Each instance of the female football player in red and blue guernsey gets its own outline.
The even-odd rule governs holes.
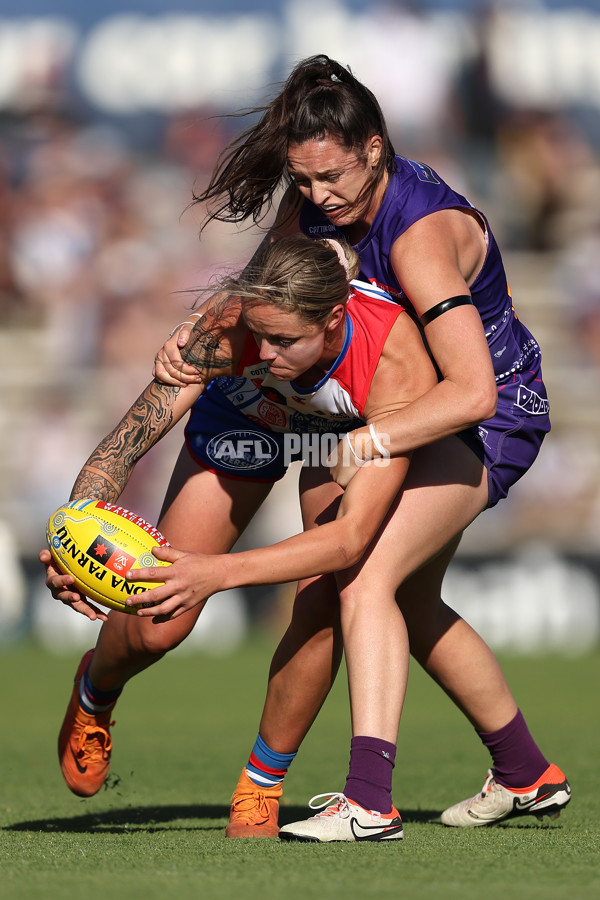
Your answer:
[[[213,590],[209,582],[221,582],[225,574],[241,584],[288,581],[341,571],[354,572],[396,497],[409,466],[409,453],[364,465],[345,491],[322,473],[323,440],[329,450],[336,447],[337,437],[365,423],[370,428],[436,385],[436,374],[415,322],[381,288],[349,280],[350,264],[338,241],[313,241],[299,234],[268,245],[255,266],[242,277],[224,282],[222,299],[214,301],[193,355],[205,375],[202,383],[181,388],[152,383],[87,461],[73,489],[72,500],[90,496],[115,502],[137,460],[194,404],[186,430],[186,442],[172,480],[159,526],[169,540],[192,551],[201,547],[216,555],[173,550],[174,576],[156,597],[174,596],[159,609],[166,622],[120,615],[120,625],[140,654],[129,665],[141,668],[154,660],[177,623],[194,621]],[[107,775],[111,749],[110,718],[121,685],[114,681],[116,651],[109,614],[95,650],[84,655],[59,740],[60,765],[69,788],[85,797],[97,791]],[[391,756],[400,716],[377,686],[385,669],[399,686],[405,685],[409,652],[401,614],[389,592],[362,605],[360,615],[342,624],[347,659],[362,655],[362,642],[375,628],[386,636],[378,647],[378,661],[365,672],[365,681],[373,681],[372,715],[386,731]],[[231,555],[227,553],[255,505],[292,460],[309,453],[301,500],[306,531],[273,547]],[[388,764],[389,782],[374,814],[357,803],[355,813],[361,825],[388,839],[402,837],[402,822],[391,802],[391,768]],[[52,593],[81,612],[93,614],[93,606],[70,588],[72,577],[59,575],[44,553]],[[374,564],[365,558],[360,566],[367,576]],[[306,435],[318,439],[307,442],[285,440]],[[200,563],[204,572],[202,585],[195,567]],[[357,256],[348,246],[347,255],[357,264]],[[345,441],[344,453],[357,452]]]
[[[539,346],[514,313],[498,248],[487,220],[427,166],[394,155],[381,111],[373,95],[340,64],[322,55],[300,63],[262,117],[226,154],[201,200],[216,201],[214,217],[229,220],[257,219],[285,178],[292,179],[269,241],[301,229],[312,238],[340,233],[356,246],[362,263],[362,278],[386,285],[422,319],[425,336],[440,373],[440,383],[385,424],[394,453],[413,450],[410,468],[387,530],[390,547],[380,570],[398,587],[396,598],[407,625],[412,653],[470,720],[492,756],[493,773],[480,793],[442,813],[443,823],[462,826],[492,824],[514,814],[556,812],[569,801],[570,791],[563,773],[549,764],[531,736],[495,658],[473,629],[441,601],[441,583],[464,529],[482,510],[495,504],[530,466],[549,427],[547,398],[541,377]],[[325,576],[301,583],[290,626],[274,656],[259,738],[234,794],[228,836],[276,835],[280,780],[325,699],[340,661],[339,608],[335,578]],[[125,617],[110,614],[90,669],[97,689],[114,690],[187,636],[195,620],[194,610],[154,629],[124,623]],[[177,344],[186,342],[185,326],[159,353],[155,373],[172,386],[195,381],[194,369],[183,367]],[[379,754],[369,722],[359,723],[362,733],[353,744],[351,769],[363,772]],[[375,803],[358,791],[363,779],[352,774],[344,792],[367,807]],[[260,487],[248,485],[244,498],[248,515],[260,500]],[[334,467],[335,478],[343,485],[353,475],[353,466]],[[364,455],[378,454],[376,439],[365,432]],[[207,328],[202,319],[193,329],[192,344]],[[182,519],[191,530],[192,510],[180,506]],[[219,553],[212,535],[207,550]],[[360,690],[360,672],[351,675]]]
[[[541,374],[539,345],[515,314],[499,249],[487,219],[425,164],[395,155],[377,99],[347,69],[323,55],[298,63],[278,96],[262,110],[262,118],[237,140],[218,165],[210,185],[198,199],[214,204],[214,217],[226,220],[258,219],[284,179],[290,183],[269,240],[298,229],[311,237],[340,235],[353,244],[362,261],[361,277],[384,286],[421,319],[426,339],[441,375],[436,388],[386,422],[393,453],[414,450],[407,480],[387,532],[389,556],[382,562],[397,585],[397,599],[409,631],[412,654],[466,715],[491,753],[493,772],[479,793],[442,813],[444,824],[462,826],[491,824],[516,814],[556,812],[570,800],[570,789],[560,768],[550,765],[534,741],[492,653],[474,630],[441,600],[441,583],[465,528],[483,509],[494,506],[530,467],[549,428],[548,402]],[[281,777],[324,701],[337,665],[335,583],[328,577],[301,585],[291,624],[275,654],[257,744],[234,793],[228,836],[274,834]],[[193,369],[184,367],[177,349],[185,344],[189,331],[185,326],[157,355],[156,373],[172,384],[194,379]],[[356,468],[346,465],[332,469],[339,484],[346,484]],[[374,758],[377,754],[355,744],[351,760]],[[355,437],[366,442],[367,455],[378,451],[364,427]]]

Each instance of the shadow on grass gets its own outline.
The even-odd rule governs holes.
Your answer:
[[[52,833],[124,833],[136,831],[154,832],[168,830],[180,830],[199,831],[223,828],[222,820],[229,817],[229,807],[218,805],[178,805],[130,807],[76,815],[18,822],[3,827],[2,831],[30,831]],[[201,821],[207,819],[220,820],[218,824],[211,825]]]
[[[149,833],[164,831],[224,831],[224,826],[229,817],[229,807],[220,805],[190,805],[143,806],[109,810],[66,817],[48,818],[18,822],[2,827],[1,831],[56,833],[130,833],[134,831],[143,831]],[[287,806],[281,809],[281,825],[307,818],[309,811],[305,806]],[[436,811],[426,810],[409,810],[403,812],[403,822],[430,822],[440,814]],[[220,820],[208,825],[205,820]]]

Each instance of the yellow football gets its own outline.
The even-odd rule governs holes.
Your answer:
[[[136,595],[158,586],[158,583],[127,581],[124,576],[128,570],[144,567],[171,565],[155,558],[151,551],[155,546],[169,546],[168,541],[158,530],[137,515],[122,507],[101,501],[79,500],[60,507],[48,520],[46,536],[51,555],[60,570],[73,576],[75,580],[74,587],[92,600],[110,608],[134,615],[137,608],[126,606],[128,596]]]

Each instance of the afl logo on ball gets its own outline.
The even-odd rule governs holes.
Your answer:
[[[272,463],[277,457],[279,453],[279,446],[273,438],[261,432],[249,430],[242,431],[231,431],[217,435],[208,442],[206,449],[207,455],[216,465],[234,470],[253,469],[259,469]]]

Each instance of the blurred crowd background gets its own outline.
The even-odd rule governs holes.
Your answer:
[[[91,624],[54,603],[44,589],[38,556],[48,515],[66,500],[83,460],[150,380],[154,354],[215,272],[243,265],[262,236],[258,230],[211,225],[198,237],[203,210],[189,206],[194,185],[205,185],[220,151],[249,121],[227,115],[270,98],[298,58],[324,51],[344,62],[376,93],[385,112],[397,152],[428,163],[486,213],[502,248],[517,312],[541,342],[554,426],[532,471],[499,507],[483,515],[467,534],[447,585],[448,599],[500,649],[576,652],[598,645],[600,611],[600,3],[481,2],[280,2],[128,0],[84,3],[0,0],[0,562],[0,644],[33,634],[56,649],[89,639]],[[279,628],[290,601],[290,588],[236,592],[211,600],[194,646],[230,650],[250,626]],[[142,460],[121,502],[154,522],[181,439],[180,428]],[[244,547],[274,541],[300,529],[294,470],[277,488],[243,541]]]

